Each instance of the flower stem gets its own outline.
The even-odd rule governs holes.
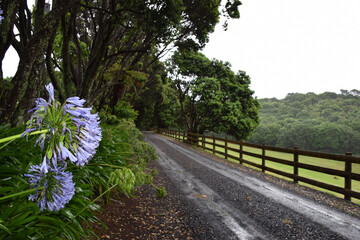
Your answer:
[[[16,140],[17,139],[13,139],[9,141],[2,146],[1,145],[0,150],[5,147],[12,142]]]
[[[15,135],[8,137],[0,139],[0,143],[2,143],[16,139],[21,138],[21,135],[23,134],[19,134]],[[47,132],[50,131],[46,129],[44,130],[40,130],[29,133],[29,135],[33,135],[42,134]]]
[[[107,164],[95,163],[90,163],[86,165],[94,166],[98,166],[109,167],[117,169],[121,169],[125,167],[122,166],[114,165]]]
[[[36,191],[36,189],[31,189],[29,190],[20,192],[5,196],[0,198],[0,201],[6,200],[6,199],[19,196],[32,193]],[[38,190],[40,190],[45,187],[39,187]]]
[[[112,190],[113,188],[117,186],[117,184],[115,184],[113,185],[104,192],[101,194],[96,198],[92,201],[86,206],[82,209],[74,216],[71,218],[63,228],[70,224],[70,223],[84,211],[88,208],[96,201],[108,192]]]

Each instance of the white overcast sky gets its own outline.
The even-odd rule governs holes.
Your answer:
[[[208,57],[230,62],[234,71],[243,70],[251,77],[251,89],[255,91],[255,95],[259,98],[265,98],[269,97],[284,98],[286,94],[295,92],[304,93],[311,92],[320,93],[328,91],[340,93],[340,89],[360,89],[360,0],[246,0],[241,0],[243,4],[240,8],[240,19],[231,21],[227,32],[223,31],[221,26],[217,26],[216,31],[210,35],[210,41],[202,52]]]
[[[251,89],[255,91],[255,96],[262,98],[270,97],[283,98],[289,93],[297,92],[302,93],[312,92],[319,93],[327,91],[339,93],[341,89],[360,89],[360,0],[241,0],[243,4],[240,8],[240,19],[230,21],[228,31],[224,32],[220,23],[216,28],[215,32],[210,35],[210,41],[203,52],[207,57],[230,62],[234,71],[243,70],[251,77]],[[4,76],[13,76],[17,68],[17,54],[13,51],[7,51],[6,60],[3,64]]]

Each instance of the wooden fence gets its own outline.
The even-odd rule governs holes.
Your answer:
[[[360,164],[360,157],[347,153],[343,155],[339,154],[333,154],[302,150],[295,147],[291,149],[248,143],[241,141],[236,141],[218,137],[201,135],[177,130],[162,129],[158,129],[158,132],[174,138],[178,140],[183,140],[216,154],[221,155],[226,159],[231,159],[237,161],[241,164],[246,164],[261,169],[262,172],[268,171],[291,179],[294,183],[303,182],[320,188],[329,190],[343,195],[345,199],[350,200],[353,198],[360,199],[360,192],[354,191],[351,184],[355,181],[360,181],[360,174],[353,171],[353,164]],[[304,169],[313,171],[317,173],[323,173],[331,175],[335,177],[344,177],[344,187],[337,186],[317,180],[304,177],[299,175],[299,169]],[[334,161],[341,162],[345,165],[344,170],[340,170],[332,168],[328,168],[323,166],[310,164],[299,161],[299,156],[304,156],[317,158],[321,158],[321,161]],[[290,166],[292,167],[291,173],[283,171],[267,166],[269,162]],[[273,156],[269,156],[268,152],[273,152],[290,154],[292,159],[283,159]],[[261,164],[255,162],[245,158],[245,156],[253,157],[261,160]],[[256,149],[256,151],[250,151],[244,148]],[[228,152],[237,153],[236,156]]]

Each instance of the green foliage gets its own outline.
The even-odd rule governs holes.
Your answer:
[[[138,112],[132,108],[132,107],[129,102],[125,101],[121,101],[117,103],[117,105],[112,109],[111,109],[107,106],[106,106],[101,110],[99,115],[102,120],[102,122],[111,125],[115,125],[119,124],[122,120],[122,119],[126,120],[133,121],[137,118],[138,114]]]
[[[158,187],[156,193],[159,198],[163,198],[167,196],[167,193],[164,187]]]
[[[134,108],[139,112],[139,116],[135,121],[136,125],[141,129],[149,129],[155,126],[164,128],[173,127],[177,127],[178,114],[180,106],[175,89],[173,88],[172,83],[166,76],[167,74],[163,65],[161,63],[158,70],[159,74],[155,78],[151,79],[147,82],[143,91],[137,99]]]
[[[56,212],[47,212],[41,213],[36,203],[27,200],[29,193],[20,195],[1,201],[0,216],[3,231],[0,231],[0,239],[25,239],[28,237],[36,237],[42,239],[46,239],[51,236],[57,239],[65,238],[70,239],[74,239],[91,235],[90,231],[81,227],[81,222],[87,224],[98,220],[89,210],[83,212],[80,219],[74,219],[72,226],[66,224],[71,217],[85,205],[92,195],[92,191],[89,185],[80,184],[76,186],[76,195],[66,208]],[[3,148],[0,154],[0,161],[2,172],[0,176],[1,180],[1,190],[0,197],[8,196],[16,193],[20,193],[29,189],[29,185],[23,174],[27,173],[27,169],[31,163],[36,163],[38,159],[42,157],[39,148],[34,148],[34,138],[27,141],[24,139],[14,141]],[[7,126],[1,126],[0,138],[22,132],[21,128],[12,129]],[[95,204],[90,206],[95,210],[100,208]]]
[[[133,189],[135,185],[135,179],[136,179],[134,174],[131,170],[127,168],[122,168],[124,169],[118,169],[110,173],[109,183],[113,185],[117,185],[119,186],[121,191],[127,194],[130,193]]]
[[[259,123],[258,110],[260,106],[257,100],[252,96],[254,92],[250,88],[250,78],[245,72],[241,71],[234,73],[231,69],[231,65],[227,62],[223,62],[215,59],[211,60],[201,53],[184,50],[175,53],[171,61],[170,70],[178,92],[178,96],[181,107],[181,112],[179,118],[182,118],[183,127],[192,132],[202,133],[206,130],[231,135],[238,139],[246,139]]]
[[[239,7],[242,3],[238,0],[228,1],[230,0],[228,0],[226,4],[225,5],[226,11],[230,17],[235,18],[239,18],[240,16],[240,14],[238,10],[238,5]]]
[[[15,140],[1,149],[0,156],[0,239],[80,239],[92,239],[98,237],[91,230],[91,224],[99,221],[94,214],[95,211],[101,211],[101,207],[94,202],[94,198],[99,194],[104,194],[106,199],[110,199],[110,189],[115,186],[120,191],[128,195],[133,195],[136,186],[146,183],[151,184],[153,175],[145,173],[146,162],[156,158],[155,150],[146,143],[143,136],[131,121],[123,121],[116,125],[103,125],[103,138],[96,154],[89,164],[81,168],[69,165],[66,170],[72,172],[76,193],[66,207],[58,212],[40,211],[36,203],[28,200],[29,192],[29,185],[24,175],[31,164],[36,163],[43,157],[39,147],[34,148],[35,137],[29,137],[29,141],[22,139]],[[7,126],[0,126],[0,138],[21,133],[24,128],[11,128]],[[11,195],[14,197],[5,199],[4,197]]]
[[[220,21],[220,17],[233,18],[239,18],[239,7],[242,3],[238,0],[227,0],[221,5],[221,0],[198,0],[195,5],[193,0],[169,0],[147,1],[142,0],[92,1],[63,0],[62,4],[58,5],[54,4],[49,13],[45,14],[43,10],[44,1],[36,1],[34,9],[30,11],[25,1],[2,1],[2,8],[6,14],[5,18],[0,25],[0,47],[3,57],[13,42],[12,36],[17,36],[16,49],[20,58],[20,62],[18,70],[10,84],[5,83],[0,73],[0,88],[5,87],[10,90],[0,93],[1,106],[0,123],[9,123],[16,124],[19,116],[29,108],[29,99],[36,98],[40,92],[39,85],[48,81],[52,82],[61,101],[73,95],[86,99],[89,106],[95,105],[100,109],[105,105],[113,107],[127,94],[131,94],[135,98],[144,88],[145,83],[153,80],[157,74],[156,68],[160,58],[174,46],[190,46],[197,50],[203,48],[208,41],[209,35]],[[157,109],[153,108],[150,112],[156,117],[160,116]],[[14,26],[23,26],[18,32],[14,32]],[[167,118],[161,115],[161,121]]]
[[[356,94],[358,90],[347,91],[342,89],[342,94],[327,92],[320,94],[309,93],[305,94],[294,93],[288,94],[285,99],[279,100],[274,98],[270,99],[259,99],[262,106],[260,113],[261,123],[255,130],[250,139],[251,142],[284,147],[291,147],[298,146],[299,148],[318,151],[338,153],[351,152],[358,154],[360,153],[360,96]]]

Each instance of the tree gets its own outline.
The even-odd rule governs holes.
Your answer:
[[[276,146],[279,137],[281,132],[280,131],[282,126],[275,121],[275,122],[266,124],[262,124],[262,121],[256,128],[249,141],[254,143],[265,144],[272,146]]]
[[[102,1],[90,0],[53,0],[52,8],[49,13],[44,13],[45,0],[38,0],[34,10],[30,11],[25,0],[5,0],[0,3],[6,17],[0,23],[1,38],[0,43],[0,56],[1,62],[7,50],[12,45],[20,57],[19,69],[11,81],[12,88],[1,96],[1,108],[0,123],[10,122],[15,124],[19,116],[24,113],[32,99],[38,95],[39,86],[51,80],[61,101],[75,94],[86,99],[88,105],[96,105],[100,108],[107,104],[116,105],[130,90],[139,94],[144,85],[136,76],[144,76],[153,77],[157,74],[152,72],[151,65],[155,63],[163,54],[174,46],[180,46],[192,39],[194,46],[198,49],[204,46],[208,40],[209,33],[213,32],[221,15],[233,18],[239,18],[238,6],[242,3],[237,0],[226,0],[224,12],[220,11],[220,0],[200,0],[195,4],[190,0],[165,0],[155,1],[139,0],[106,0]],[[0,87],[5,82],[1,73],[0,78]],[[19,36],[15,37],[15,25],[19,31]]]
[[[38,86],[33,85],[39,83],[39,80],[30,81],[31,77],[35,76],[42,79],[41,72],[41,56],[43,56],[46,48],[60,17],[67,13],[75,4],[77,0],[62,0],[54,1],[54,5],[52,10],[48,14],[44,15],[45,0],[39,0],[34,13],[34,25],[32,25],[32,15],[27,6],[26,0],[19,0],[17,1],[3,1],[5,18],[1,23],[1,35],[7,37],[2,44],[5,49],[1,54],[2,60],[7,49],[12,45],[18,53],[20,59],[18,69],[15,75],[12,79],[12,89],[1,96],[0,101],[2,104],[2,113],[0,116],[0,122],[16,121],[15,109],[18,103],[21,99],[21,95],[24,94],[28,97],[37,95]],[[14,24],[19,31],[19,40],[15,37]],[[26,84],[31,92],[33,93],[26,93]],[[0,82],[4,81],[1,76]]]
[[[175,53],[171,61],[171,71],[178,93],[179,102],[181,107],[181,115],[183,119],[183,124],[189,132],[202,133],[206,130],[228,134],[240,139],[246,139],[259,123],[258,110],[260,106],[257,100],[252,96],[254,92],[249,89],[250,78],[245,72],[239,71],[236,75],[231,69],[231,64],[214,59],[210,60],[201,53],[184,50]]]
[[[134,107],[139,113],[139,115],[135,122],[138,127],[142,129],[149,129],[152,127],[168,128],[171,127],[178,127],[178,123],[179,109],[180,106],[176,94],[176,90],[172,87],[172,83],[165,77],[158,74],[158,79],[155,81],[150,81],[146,83],[146,88],[136,101]]]
[[[302,149],[313,150],[312,145],[313,140],[316,136],[316,134],[313,130],[313,126],[309,124],[296,121],[295,122],[285,127],[281,128],[278,138],[277,145],[288,148],[298,147]]]
[[[262,106],[260,113],[261,122],[249,141],[261,144],[274,145],[282,147],[292,147],[297,146],[304,149],[337,153],[352,152],[355,154],[360,153],[359,145],[360,127],[359,123],[360,119],[360,97],[356,95],[356,91],[352,90],[352,94],[345,90],[341,90],[341,94],[327,92],[320,94],[309,93],[305,94],[296,93],[288,94],[285,99],[280,100],[276,99],[259,99]]]

